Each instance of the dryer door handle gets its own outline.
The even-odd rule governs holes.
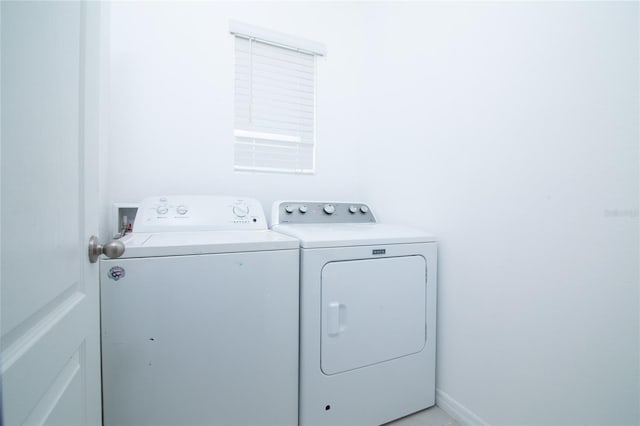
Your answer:
[[[327,332],[329,336],[336,336],[342,333],[346,330],[347,309],[346,305],[338,302],[329,302],[327,309]]]

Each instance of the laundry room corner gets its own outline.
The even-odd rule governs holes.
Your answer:
[[[108,10],[109,31],[104,42],[109,79],[104,85],[106,127],[101,152],[101,236],[109,234],[112,203],[136,203],[149,195],[184,194],[244,195],[257,199],[266,209],[276,200],[336,200],[368,202],[376,208],[376,219],[415,226],[438,237],[438,282],[437,403],[463,424],[638,424],[640,420],[640,293],[638,208],[640,191],[639,4],[630,2],[265,2],[110,2]],[[317,60],[316,157],[313,175],[234,171],[234,36],[229,31],[232,20],[324,43],[328,52]]]

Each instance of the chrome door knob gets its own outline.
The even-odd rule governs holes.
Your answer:
[[[88,248],[89,259],[91,263],[96,263],[100,255],[103,254],[110,258],[119,258],[125,251],[125,247],[122,242],[117,240],[113,240],[103,245],[99,243],[96,236],[92,236],[89,241],[89,250]]]

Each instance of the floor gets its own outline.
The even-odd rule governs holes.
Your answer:
[[[424,410],[397,420],[386,424],[385,426],[458,426],[461,425],[457,422],[444,411],[440,407],[434,406]]]

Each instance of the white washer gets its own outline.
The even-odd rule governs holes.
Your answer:
[[[297,240],[268,230],[262,208],[256,200],[244,198],[203,196],[150,197],[140,204],[133,233],[123,238],[127,250],[120,259],[101,259],[102,378],[103,378],[104,425],[297,425],[298,365],[298,307],[299,253]]]
[[[377,223],[368,206],[361,203],[280,201],[273,204],[272,230],[297,238],[301,245],[300,314],[300,388],[299,425],[378,425],[434,405],[435,401],[435,383],[437,243],[433,236],[412,228]]]

